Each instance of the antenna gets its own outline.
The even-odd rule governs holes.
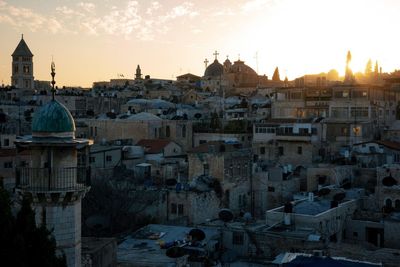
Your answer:
[[[256,65],[257,75],[259,72],[259,66],[258,55],[258,51],[256,51],[255,56],[256,61]]]

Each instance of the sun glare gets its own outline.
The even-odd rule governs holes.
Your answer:
[[[340,75],[344,75],[346,62],[346,54],[349,49],[352,55],[351,67],[354,73],[364,71],[368,60],[377,61],[385,70],[393,70],[396,66],[395,57],[385,56],[389,50],[394,54],[398,51],[393,43],[384,43],[385,50],[381,51],[382,46],[386,36],[393,38],[393,33],[390,27],[382,27],[382,25],[390,25],[394,23],[391,8],[381,1],[359,0],[350,1],[340,0],[331,1],[311,0],[300,1],[285,0],[277,2],[270,9],[268,15],[262,14],[250,20],[249,24],[245,25],[243,31],[248,32],[248,29],[252,29],[245,37],[252,36],[255,42],[247,43],[246,50],[259,51],[259,64],[261,73],[266,72],[271,74],[276,65],[286,70],[290,79],[309,73],[327,72],[331,69],[336,69]],[[244,46],[245,40],[241,39],[240,43]],[[255,59],[250,59],[251,63],[255,64]]]

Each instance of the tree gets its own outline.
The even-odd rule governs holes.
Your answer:
[[[373,60],[369,59],[366,65],[365,72],[365,76],[368,78],[370,78],[372,73],[372,61]]]
[[[272,79],[272,81],[281,81],[280,78],[279,70],[278,67],[276,67],[273,74]]]
[[[62,267],[66,266],[66,260],[65,256],[56,256],[56,240],[51,236],[51,232],[43,225],[37,227],[35,223],[35,214],[31,207],[31,201],[27,198],[23,199],[21,208],[16,217],[13,217],[11,211],[11,203],[7,192],[0,185],[0,254],[2,265],[7,266],[12,266],[23,267],[27,266]]]
[[[377,62],[376,60],[374,71],[374,78],[377,79],[379,74],[378,60]]]

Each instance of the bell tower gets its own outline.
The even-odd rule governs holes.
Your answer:
[[[140,65],[137,65],[135,76],[135,80],[140,80],[142,79],[142,75]]]
[[[18,164],[16,170],[16,192],[21,197],[31,198],[37,224],[46,226],[53,233],[57,247],[57,252],[66,256],[68,267],[81,267],[81,201],[90,188],[90,171],[88,157],[90,142],[86,139],[75,138],[75,125],[74,120],[68,109],[56,100],[54,86],[55,66],[53,62],[51,67],[52,73],[53,99],[35,112],[32,123],[32,136],[26,136],[16,141],[17,152],[28,154],[30,158],[28,162]]]
[[[25,41],[22,35],[19,43],[14,51],[12,55],[12,69],[11,84],[17,88],[29,90],[34,90],[33,62],[33,55]]]

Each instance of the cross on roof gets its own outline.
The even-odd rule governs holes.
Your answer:
[[[215,57],[215,59],[216,61],[219,54],[216,50],[213,54]]]
[[[207,58],[204,60],[205,68],[207,68],[209,62]]]

